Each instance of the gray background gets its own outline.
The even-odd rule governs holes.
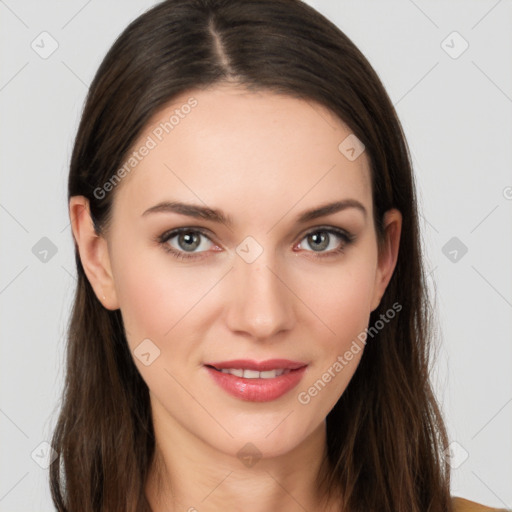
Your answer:
[[[512,177],[511,173],[512,109],[512,1],[353,0],[349,1],[319,0],[309,2],[334,22],[355,42],[378,72],[397,109],[411,148],[416,172],[429,277],[438,312],[437,338],[440,346],[434,380],[452,441],[450,460],[453,467],[452,494],[497,507],[512,507],[512,230]],[[117,2],[93,0],[54,1],[0,0],[0,54],[1,161],[0,218],[2,245],[0,271],[1,343],[0,366],[0,434],[1,438],[0,511],[52,510],[45,468],[51,453],[43,442],[48,441],[56,417],[63,376],[64,335],[76,278],[66,200],[67,168],[82,105],[89,84],[106,51],[126,25],[155,2],[147,0]],[[59,47],[45,59],[40,55],[51,50],[55,40]]]

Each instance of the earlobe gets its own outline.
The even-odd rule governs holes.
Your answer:
[[[374,287],[374,293],[371,308],[373,312],[378,306],[393,274],[397,262],[399,249],[402,224],[402,216],[400,211],[396,209],[391,209],[384,213],[383,225],[385,233],[385,240],[378,257],[378,267],[376,273]]]
[[[83,267],[87,277],[98,299],[107,309],[114,310],[119,308],[110,262],[107,241],[104,237],[96,233],[90,213],[89,203],[88,199],[83,196],[74,196],[70,198],[69,207],[69,212],[74,240],[76,242]]]

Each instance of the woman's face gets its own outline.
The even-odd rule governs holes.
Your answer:
[[[391,250],[379,258],[373,217],[370,172],[366,154],[349,142],[350,130],[327,110],[318,104],[268,92],[254,93],[231,86],[217,86],[209,90],[194,90],[179,97],[152,119],[133,148],[135,164],[115,188],[112,223],[108,235],[108,269],[113,285],[106,300],[112,309],[120,308],[134,362],[150,390],[155,424],[168,433],[183,432],[224,453],[235,455],[249,442],[266,457],[289,452],[322,426],[326,416],[345,390],[363,355],[362,333],[368,325],[370,312],[377,307],[394,267],[400,227],[400,213],[391,211],[385,221],[395,235]],[[346,205],[318,215],[308,213],[338,202]],[[94,283],[99,297],[101,284]]]

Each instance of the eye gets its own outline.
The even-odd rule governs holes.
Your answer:
[[[202,231],[188,227],[183,228],[178,228],[165,233],[158,238],[158,242],[162,245],[164,249],[178,259],[194,259],[203,257],[199,253],[205,252],[209,249],[208,244],[213,244],[209,237]],[[209,242],[205,242],[202,238],[207,240]],[[197,251],[195,249],[203,249]]]
[[[312,251],[305,250],[309,252],[319,253],[314,256],[317,257],[331,257],[343,253],[347,246],[354,242],[355,236],[343,230],[332,227],[321,227],[307,233],[299,244],[300,248],[304,248],[303,243],[304,239],[307,245],[313,249]]]
[[[155,239],[164,249],[174,257],[181,260],[186,260],[200,259],[206,256],[201,253],[206,253],[210,249],[219,250],[218,246],[214,244],[207,234],[199,229],[188,227],[183,227],[166,232]],[[306,252],[311,252],[316,253],[313,257],[332,257],[343,253],[346,247],[354,241],[355,236],[343,230],[333,227],[320,227],[306,234],[298,245],[299,249],[304,249],[303,244],[303,240],[313,251],[306,249]]]

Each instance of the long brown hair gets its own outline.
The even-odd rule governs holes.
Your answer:
[[[96,233],[106,233],[115,190],[106,194],[94,193],[120,169],[129,151],[150,118],[179,93],[224,82],[240,84],[251,90],[265,90],[320,103],[336,114],[364,144],[370,162],[375,223],[378,239],[382,243],[382,215],[390,208],[401,210],[403,221],[397,266],[379,307],[370,315],[371,326],[397,302],[403,307],[395,318],[369,340],[359,365],[345,392],[327,417],[327,456],[318,480],[328,494],[341,493],[344,512],[451,512],[450,475],[443,453],[448,444],[446,430],[430,382],[432,309],[427,293],[422,259],[414,180],[408,147],[396,112],[377,74],[350,39],[317,11],[298,0],[165,0],[128,25],[106,55],[89,89],[70,163],[68,197],[82,195],[88,198]],[[144,491],[145,483],[156,450],[148,388],[138,372],[129,351],[120,311],[107,311],[97,299],[87,279],[75,244],[78,281],[68,334],[66,377],[62,405],[51,444],[59,455],[49,470],[53,501],[59,511],[150,511]]]

